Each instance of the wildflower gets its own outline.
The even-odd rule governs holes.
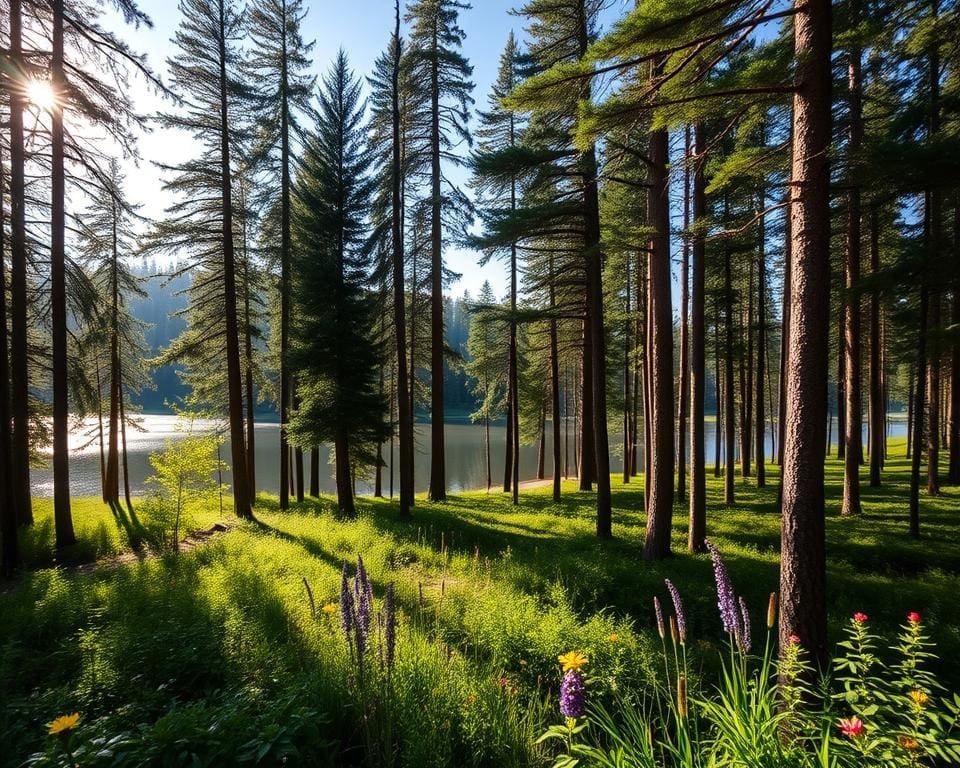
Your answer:
[[[677,702],[677,707],[678,715],[681,720],[686,720],[688,711],[687,702],[687,686],[685,676],[681,675],[678,679]]]
[[[394,583],[392,582],[386,586],[385,603],[385,627],[384,631],[386,663],[388,669],[392,668],[395,656],[396,636],[396,613],[394,587]]]
[[[854,717],[850,718],[841,718],[838,725],[843,735],[852,738],[858,737],[864,733],[865,729],[863,722],[859,718]]]
[[[724,629],[728,633],[734,635],[738,634],[740,617],[737,610],[734,589],[724,562],[717,547],[711,541],[705,541],[705,545],[710,553],[713,563],[718,600],[718,605]]]
[[[911,611],[907,616],[908,622],[912,625],[918,625],[921,621],[921,617],[919,613],[915,611]]]
[[[791,645],[798,645],[802,642],[799,636],[795,634],[791,634],[788,639]]]
[[[663,615],[660,603],[658,597],[654,596],[653,600],[657,625],[659,635],[662,640],[665,636],[665,629]]]
[[[618,642],[619,638],[618,634],[616,633],[611,633],[607,638],[608,642],[613,643],[614,643]]]
[[[574,719],[583,715],[585,710],[585,682],[582,674],[575,668],[567,671],[561,684],[560,695],[560,712],[564,717]]]
[[[778,601],[778,596],[776,592],[771,592],[769,598],[767,616],[767,626],[768,630],[772,629],[775,624]]]
[[[919,748],[919,742],[914,738],[903,735],[898,735],[898,743],[904,750],[912,751]]]
[[[853,621],[857,624],[863,624],[867,622],[869,618],[865,613],[861,612],[856,612],[853,616]]]
[[[571,651],[558,657],[558,660],[562,666],[564,673],[574,671],[578,671],[582,666],[586,665],[588,661],[587,657],[576,651]]]
[[[337,608],[336,604],[332,603],[328,603],[321,607],[321,611],[325,614],[329,616],[336,612]]]
[[[742,651],[746,652],[750,651],[752,642],[750,618],[746,603],[743,597],[739,597],[739,603],[742,620],[742,625],[741,630],[738,636],[738,644]]]
[[[914,704],[918,709],[922,708],[929,700],[928,694],[918,688],[909,692],[909,697]]]
[[[49,724],[49,735],[65,735],[76,728],[79,723],[80,719],[79,713],[72,713],[72,714],[59,716]]]
[[[354,580],[354,590],[356,602],[356,632],[358,648],[362,654],[367,644],[372,614],[372,588],[363,563],[362,557],[358,556],[357,574]]]
[[[340,602],[342,628],[349,641],[351,635],[354,603],[352,594],[349,588],[349,582],[348,567],[345,561],[342,570]]]
[[[676,616],[676,623],[681,644],[685,644],[686,638],[686,625],[684,608],[678,591],[674,584],[667,578],[665,584],[671,596]]]

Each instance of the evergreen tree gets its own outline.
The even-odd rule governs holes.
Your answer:
[[[353,478],[357,465],[372,466],[377,459],[376,447],[389,435],[385,399],[379,385],[381,348],[375,337],[377,295],[368,289],[369,277],[363,247],[375,181],[366,173],[371,161],[365,142],[364,108],[360,101],[361,83],[352,76],[345,53],[341,51],[324,81],[319,97],[319,116],[315,135],[306,144],[294,202],[297,278],[294,289],[296,313],[291,359],[296,374],[300,404],[291,421],[291,441],[302,448],[332,441],[335,451],[338,506],[343,514],[354,515]]]
[[[458,165],[465,161],[455,150],[457,146],[471,141],[467,124],[472,103],[472,68],[461,53],[464,33],[458,24],[459,13],[471,6],[458,0],[416,0],[409,6],[407,19],[411,24],[409,62],[414,80],[430,91],[430,125],[417,156],[428,185],[431,325],[431,473],[429,496],[433,501],[443,501],[446,497],[443,376],[445,359],[443,303],[443,253],[445,233],[461,237],[469,223],[470,203],[460,190],[448,182],[442,172],[443,165]]]
[[[244,424],[242,377],[233,183],[235,154],[239,142],[241,107],[248,94],[239,77],[238,43],[244,32],[243,17],[232,0],[180,0],[182,19],[173,41],[178,51],[169,62],[173,89],[185,98],[180,111],[159,116],[164,127],[190,132],[202,150],[198,157],[175,164],[163,164],[159,167],[173,174],[164,186],[178,198],[168,211],[168,219],[156,225],[147,249],[181,253],[187,258],[179,272],[192,271],[190,328],[167,355],[169,359],[193,355],[195,381],[209,377],[210,365],[226,366],[226,407],[230,436],[232,481],[235,513],[242,518],[251,516],[253,490],[248,483]]]
[[[311,113],[310,101],[316,79],[306,73],[313,64],[309,57],[314,44],[304,42],[300,29],[306,13],[301,0],[256,0],[248,9],[248,31],[254,44],[246,63],[247,74],[252,85],[259,131],[254,152],[254,164],[261,173],[264,196],[278,207],[279,243],[273,246],[272,260],[280,266],[279,292],[280,312],[279,348],[280,474],[280,509],[287,509],[289,499],[288,468],[289,454],[286,431],[292,386],[288,368],[287,353],[289,347],[291,264],[291,196],[296,144],[303,136],[298,116]]]

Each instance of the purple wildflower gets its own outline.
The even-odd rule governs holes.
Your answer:
[[[739,631],[740,616],[737,607],[735,594],[727,569],[718,549],[709,541],[704,542],[712,558],[718,599],[718,605],[724,629],[728,633],[736,636]]]
[[[340,602],[341,623],[346,637],[350,640],[353,620],[353,609],[354,605],[353,596],[349,587],[348,565],[344,561],[342,572]]]
[[[586,695],[584,675],[576,670],[571,670],[565,674],[561,684],[560,695],[560,711],[563,716],[569,718],[576,718],[584,715]]]
[[[358,649],[361,654],[367,646],[372,614],[372,588],[363,565],[362,558],[358,556],[357,574],[354,581],[354,590],[357,604],[355,629]]]
[[[388,669],[392,669],[395,653],[396,631],[396,613],[394,587],[394,583],[392,582],[386,586],[385,603],[385,646],[386,664]]]
[[[669,579],[665,579],[665,584],[671,596],[676,616],[676,622],[681,644],[684,644],[686,640],[686,628],[685,615],[682,602],[678,591],[674,584]]]
[[[665,628],[663,615],[660,603],[658,597],[654,596],[653,600],[657,625],[659,635],[662,640],[665,636]]]
[[[749,652],[751,648],[752,638],[750,622],[750,618],[746,603],[743,597],[739,597],[739,603],[742,620],[741,630],[738,636],[738,641],[740,649],[745,652]]]

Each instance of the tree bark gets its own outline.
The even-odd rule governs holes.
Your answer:
[[[280,494],[279,505],[281,510],[289,509],[290,493],[288,478],[290,474],[290,450],[286,431],[294,385],[287,357],[289,348],[291,303],[291,267],[292,249],[291,226],[291,193],[289,127],[290,126],[288,73],[286,64],[287,28],[283,25],[280,87],[281,195],[281,243],[280,264],[281,270],[280,293],[280,393],[280,463],[279,467],[280,481]],[[284,23],[286,21],[286,3],[281,3]]]
[[[354,517],[356,514],[353,491],[353,482],[351,471],[349,440],[345,431],[339,430],[335,440],[335,467],[338,509],[341,514],[348,517]]]
[[[0,556],[0,573],[7,578],[12,576],[19,564],[19,548],[16,510],[13,499],[13,482],[11,452],[11,411],[7,324],[7,286],[5,272],[5,264],[7,244],[5,236],[4,207],[0,204],[0,537],[2,541],[2,552]],[[6,197],[6,181],[2,158],[0,154],[0,202]]]
[[[561,416],[560,393],[560,372],[557,320],[551,318],[549,327],[550,339],[551,391],[552,446],[553,466],[553,500],[559,503],[561,495]],[[555,310],[555,295],[552,278],[551,280],[550,297],[551,309]],[[551,267],[551,276],[553,271]]]
[[[949,410],[949,449],[948,482],[952,484],[960,484],[960,342],[954,340],[951,346]],[[954,231],[953,244],[953,291],[951,309],[951,324],[956,327],[960,327],[960,202],[955,204],[953,226]]]
[[[689,337],[688,324],[690,243],[688,233],[690,225],[690,182],[689,161],[691,149],[691,132],[688,124],[685,130],[683,190],[683,221],[684,233],[681,251],[679,370],[677,430],[677,496],[681,498],[686,494],[686,437],[689,394]]]
[[[224,267],[224,298],[227,376],[234,508],[237,517],[252,518],[250,492],[246,471],[246,451],[244,431],[236,281],[236,266],[233,236],[234,217],[233,212],[230,127],[231,123],[228,109],[229,87],[227,69],[227,54],[223,12],[221,8],[219,51],[221,212],[222,218],[221,227]]]
[[[649,250],[648,273],[651,315],[649,344],[650,356],[649,370],[653,376],[650,385],[652,411],[650,421],[651,426],[650,487],[644,554],[646,560],[660,560],[670,555],[674,484],[673,321],[671,302],[671,284],[669,200],[669,178],[668,174],[669,150],[667,130],[661,129],[650,133],[649,157],[650,189],[648,196],[648,221],[653,230]]]
[[[791,239],[790,328],[787,368],[786,439],[783,470],[779,641],[781,649],[789,647],[791,635],[797,635],[821,670],[827,669],[826,620],[826,568],[823,446],[825,436],[829,318],[829,254],[830,232],[828,152],[831,135],[831,3],[827,0],[809,0],[795,3],[794,32],[796,58],[791,179]]]
[[[870,433],[870,487],[881,487],[881,475],[885,454],[885,435],[886,429],[882,369],[883,353],[881,343],[880,310],[880,297],[878,288],[871,291],[870,304],[870,332],[869,386],[870,390],[869,407]],[[871,273],[876,276],[880,268],[879,237],[879,213],[875,204],[870,211],[870,251]]]
[[[53,406],[53,448],[54,516],[56,545],[59,549],[76,543],[71,512],[69,477],[69,449],[68,348],[65,235],[66,228],[65,203],[64,101],[67,97],[64,63],[64,35],[63,0],[53,0],[53,49],[51,63],[51,83],[54,95],[54,104],[51,111],[51,251],[50,257]]]
[[[692,197],[693,221],[697,228],[691,245],[692,269],[691,301],[690,378],[691,384],[689,513],[688,536],[688,551],[701,552],[705,550],[706,522],[706,485],[704,407],[706,383],[705,375],[706,355],[705,288],[705,236],[700,227],[706,215],[706,182],[704,174],[705,152],[705,139],[703,125],[699,123],[694,126],[694,140],[695,166]]]
[[[724,311],[725,333],[724,366],[724,410],[725,420],[724,424],[725,442],[724,501],[726,506],[735,506],[735,441],[736,429],[734,383],[734,336],[733,313],[732,256],[730,246],[724,246]],[[726,200],[724,206],[724,218],[726,224],[729,214],[729,207]]]
[[[442,273],[443,266],[442,251],[441,194],[441,142],[439,121],[440,99],[439,68],[437,31],[435,27],[432,42],[430,94],[431,104],[430,146],[431,156],[431,389],[431,473],[429,485],[429,498],[436,503],[446,501],[444,419],[444,315]]]
[[[399,513],[401,517],[411,516],[414,502],[414,435],[411,397],[412,387],[408,390],[406,311],[404,236],[402,190],[403,173],[400,104],[399,100],[401,59],[399,0],[395,0],[394,58],[391,71],[392,127],[392,172],[391,215],[393,297],[393,317],[395,334],[397,373],[396,377],[397,397],[397,418],[399,474]]]
[[[757,487],[761,488],[766,486],[766,462],[765,439],[766,420],[765,407],[765,378],[767,370],[767,340],[766,233],[765,220],[762,216],[759,221],[758,236],[757,279],[757,347],[755,377],[756,381],[756,415],[754,440]],[[765,188],[761,187],[759,191],[759,210],[765,210],[766,202]]]
[[[104,487],[104,501],[108,503],[119,503],[119,401],[122,394],[122,385],[119,374],[120,365],[119,332],[119,294],[118,275],[117,216],[116,203],[112,201],[112,228],[110,334],[110,403],[108,435],[108,445]]]
[[[846,292],[844,333],[845,365],[845,403],[838,407],[845,409],[846,432],[840,432],[840,440],[846,444],[841,514],[845,516],[858,515],[862,511],[859,472],[862,461],[862,384],[861,361],[861,301],[859,293],[861,250],[861,192],[857,175],[863,133],[861,79],[861,50],[855,46],[851,49],[848,69],[849,131],[848,151],[853,175],[848,192],[847,237],[845,260],[845,284]],[[859,4],[854,0],[853,11],[855,23],[859,20]]]
[[[11,440],[12,492],[18,526],[33,525],[33,518],[30,479],[30,437],[29,374],[26,221],[25,216],[25,159],[23,117],[25,99],[24,90],[15,87],[10,94],[10,116],[9,120],[11,185],[10,191],[11,305],[11,405],[13,426]],[[22,54],[22,0],[9,0],[9,37],[10,59],[19,77],[27,77]]]

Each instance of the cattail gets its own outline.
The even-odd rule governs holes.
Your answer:
[[[385,630],[384,628],[385,637],[386,665],[388,670],[392,669],[395,655],[396,635],[396,612],[394,588],[394,583],[390,582],[386,587],[385,602]]]
[[[771,592],[769,597],[767,615],[767,626],[768,630],[773,629],[776,619],[777,606],[778,602],[778,597],[776,592]]]
[[[665,630],[663,614],[658,597],[654,596],[653,600],[658,631],[658,633],[661,639],[665,639]]]
[[[686,720],[688,715],[687,686],[687,682],[685,676],[680,676],[678,679],[677,690],[677,707],[678,715],[681,720]]]
[[[674,607],[676,618],[677,629],[679,634],[680,644],[685,644],[686,638],[686,625],[684,608],[678,591],[674,584],[667,578],[665,583],[670,594]]]
[[[671,615],[669,619],[669,625],[671,638],[674,645],[679,644],[679,635],[677,623],[675,616]]]

